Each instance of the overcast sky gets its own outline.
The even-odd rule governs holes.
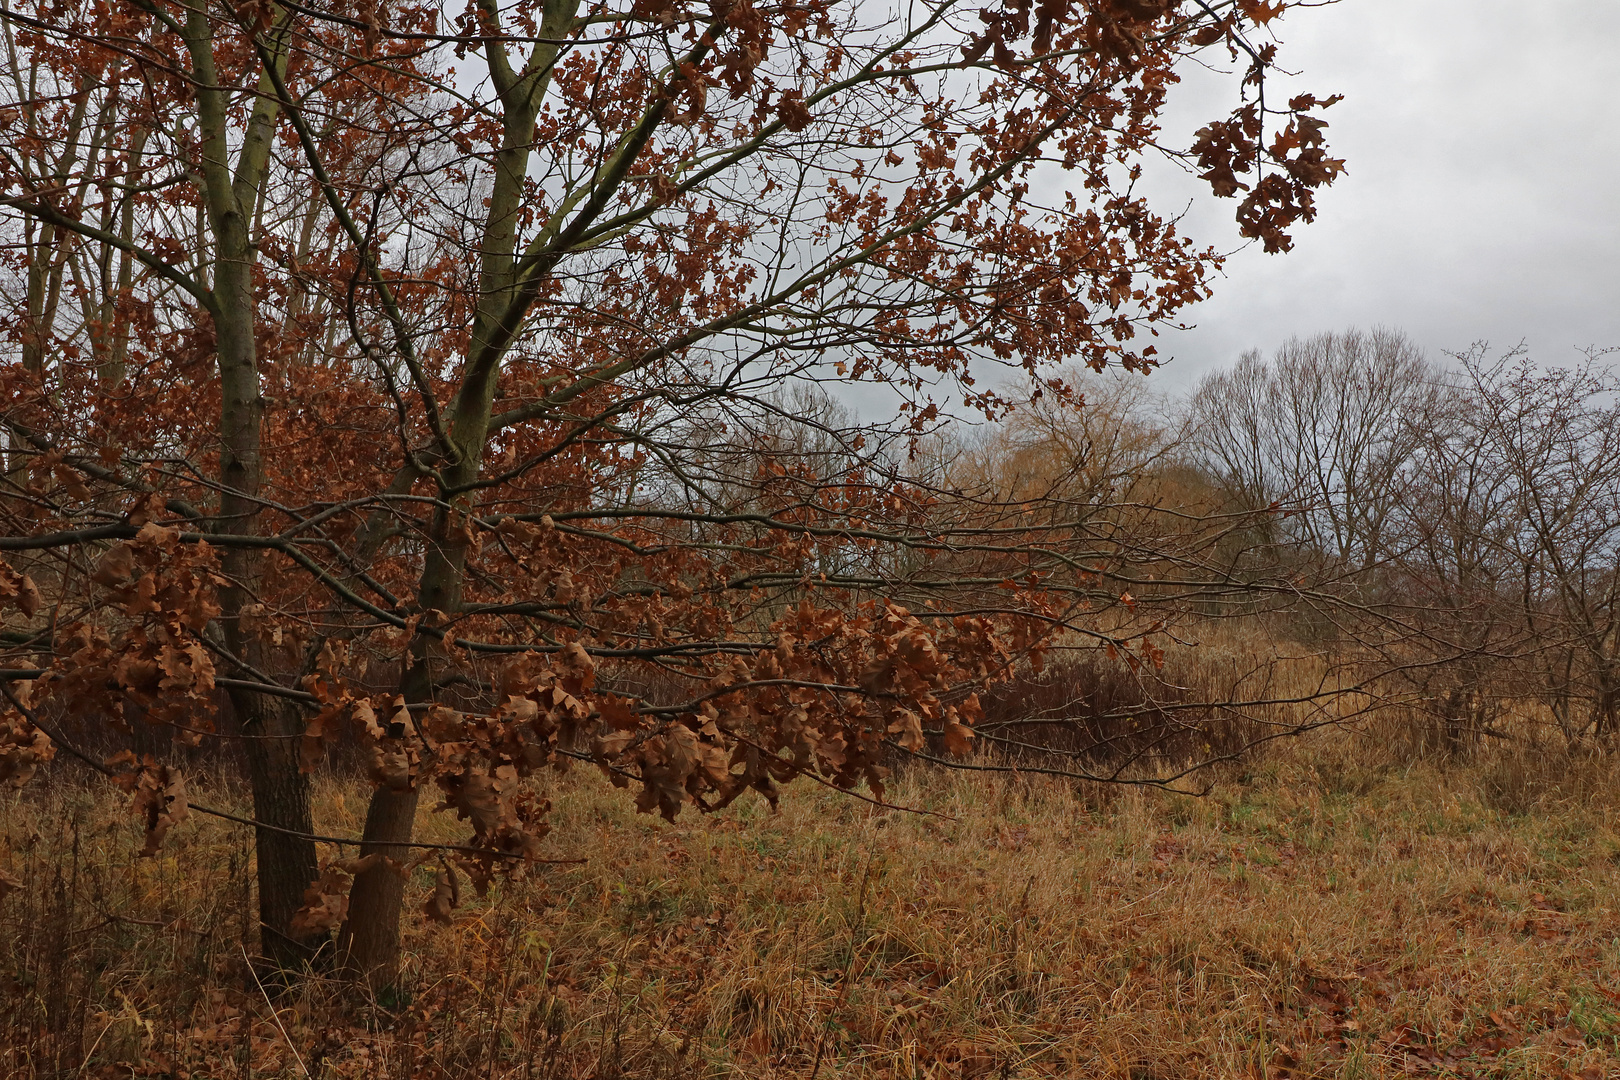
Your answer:
[[[1178,390],[1253,346],[1268,353],[1290,336],[1378,323],[1404,329],[1434,358],[1482,339],[1506,348],[1524,339],[1542,362],[1565,363],[1588,345],[1620,345],[1620,0],[1342,0],[1333,6],[1293,12],[1277,24],[1281,64],[1299,75],[1278,89],[1346,96],[1325,114],[1333,156],[1347,158],[1348,174],[1321,196],[1318,222],[1298,229],[1293,252],[1268,257],[1256,246],[1235,254],[1212,299],[1190,314],[1198,328],[1165,337],[1159,352],[1173,358],[1153,379],[1161,390]],[[1175,114],[1185,122],[1212,118],[1228,105],[1232,82],[1192,79],[1182,87]],[[1211,204],[1207,190],[1186,222],[1195,236],[1226,249],[1237,243],[1230,200]]]

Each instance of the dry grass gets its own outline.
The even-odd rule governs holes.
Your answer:
[[[250,873],[245,835],[221,823],[192,817],[158,860],[136,860],[132,826],[115,794],[56,781],[0,803],[0,865],[26,881],[0,908],[0,1067],[9,1075],[593,1077],[1372,1077],[1419,1074],[1497,1077],[1615,1076],[1620,1059],[1620,770],[1608,761],[1495,756],[1445,769],[1381,759],[1378,742],[1336,733],[1278,752],[1202,799],[917,769],[900,779],[890,797],[947,818],[882,810],[802,785],[773,817],[756,805],[669,826],[632,813],[624,797],[586,770],[548,781],[556,807],[552,852],[590,860],[470,900],[450,929],[411,921],[411,966],[400,999],[376,1003],[319,976],[279,995],[255,985],[244,951]],[[322,826],[354,831],[364,804],[361,788],[327,780],[320,793]],[[213,800],[242,799],[217,780]]]

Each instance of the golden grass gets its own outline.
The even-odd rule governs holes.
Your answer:
[[[1490,756],[1448,769],[1383,760],[1377,741],[1335,732],[1278,751],[1201,799],[991,775],[909,770],[889,797],[946,817],[883,810],[800,784],[774,816],[756,804],[671,825],[633,814],[625,797],[586,769],[544,782],[556,806],[550,853],[589,859],[469,900],[449,929],[412,918],[401,998],[379,1003],[319,976],[280,994],[257,986],[245,961],[250,868],[243,831],[196,815],[172,835],[163,857],[144,861],[117,793],[56,781],[0,803],[0,864],[26,883],[0,905],[0,1067],[9,1075],[652,1077],[836,1078],[1378,1076],[1601,1077],[1620,1075],[1620,770],[1607,761]],[[321,826],[353,831],[364,808],[360,785],[321,781]],[[423,816],[428,835],[454,837],[448,823]],[[212,800],[242,799],[226,781],[215,781]]]

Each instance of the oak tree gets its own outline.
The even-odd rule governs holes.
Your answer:
[[[383,984],[397,968],[399,917],[421,793],[470,823],[469,841],[445,853],[428,913],[447,919],[462,875],[520,874],[540,857],[547,808],[523,781],[533,770],[583,758],[634,789],[641,810],[713,809],[797,777],[880,793],[887,754],[968,745],[982,689],[1084,618],[1085,597],[1119,598],[1104,569],[1068,558],[1062,518],[1007,531],[910,475],[917,441],[957,411],[995,417],[1009,406],[984,380],[997,367],[1025,371],[1061,398],[1060,362],[1145,370],[1155,359],[1141,338],[1205,296],[1218,253],[1196,245],[1138,192],[1144,161],[1165,154],[1233,200],[1243,234],[1276,252],[1343,165],[1326,153],[1319,98],[1265,99],[1282,0],[1008,0],[988,6],[934,0],[893,8],[833,0],[473,0],[463,6],[369,0],[22,0],[4,10],[4,370],[7,707],[0,722],[0,772],[19,781],[60,748],[118,775],[147,819],[149,850],[188,811],[182,776],[152,757],[97,759],[74,743],[72,725],[156,725],[184,741],[238,737],[251,779],[263,952],[291,966],[336,927],[350,969]],[[363,740],[375,789],[359,849],[321,861],[307,778],[338,730]],[[1179,155],[1161,148],[1158,120],[1182,64],[1208,60],[1233,69],[1234,98]],[[793,383],[872,386],[895,419],[856,424],[792,411]]]

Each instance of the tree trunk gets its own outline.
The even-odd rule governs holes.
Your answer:
[[[541,32],[521,73],[513,70],[504,43],[488,40],[485,55],[504,107],[502,144],[497,154],[480,247],[480,299],[473,320],[467,367],[446,416],[448,444],[440,447],[447,457],[440,474],[454,506],[435,510],[418,596],[419,609],[454,614],[460,607],[468,547],[461,519],[474,511],[474,497],[467,489],[478,480],[487,440],[495,390],[510,335],[502,330],[502,322],[523,309],[513,260],[536,122],[558,53],[557,42],[573,24],[579,0],[545,0]],[[340,936],[340,950],[349,971],[379,990],[392,986],[398,978],[400,921],[405,881],[391,868],[378,865],[355,876],[348,917]],[[417,789],[401,792],[378,788],[369,806],[362,854],[378,853],[399,861],[408,854],[418,799]],[[413,662],[401,682],[407,703],[433,702],[443,646],[434,635],[419,630],[412,646]]]
[[[1596,679],[1597,689],[1592,727],[1596,736],[1602,738],[1612,735],[1617,728],[1617,714],[1620,710],[1617,706],[1620,701],[1620,689],[1611,675],[1600,666]]]
[[[338,949],[347,973],[366,982],[381,995],[397,984],[400,958],[400,924],[406,879],[386,864],[357,873],[351,890],[349,914],[340,932]],[[361,855],[379,854],[402,864],[408,859],[420,791],[414,787],[402,792],[380,787],[372,796],[365,824]]]
[[[186,43],[192,58],[199,126],[202,131],[201,158],[209,230],[213,239],[216,354],[221,392],[218,532],[246,536],[262,535],[259,494],[263,483],[262,434],[264,403],[256,349],[256,296],[252,279],[256,255],[249,218],[264,179],[277,113],[267,76],[260,76],[260,94],[242,140],[234,176],[228,165],[227,92],[222,89],[214,64],[211,31],[203,8],[192,7],[186,25]],[[262,955],[283,967],[297,967],[311,955],[306,944],[292,936],[290,922],[318,871],[311,819],[308,778],[300,770],[295,736],[302,728],[285,702],[249,690],[231,691],[245,734],[256,737],[245,740],[254,797],[261,944]],[[257,593],[265,557],[263,549],[234,545],[226,548],[220,563],[231,583],[220,591],[220,624],[230,652],[261,672],[266,669],[263,644],[244,614]],[[277,37],[278,62],[285,64],[285,36]]]
[[[313,943],[290,934],[291,918],[302,905],[304,890],[319,874],[314,843],[306,837],[313,831],[307,777],[300,772],[296,738],[281,737],[244,740],[256,821],[278,828],[257,827],[255,837],[261,954],[281,970],[296,970],[313,957]],[[301,729],[292,710],[261,694],[232,692],[232,698],[245,730],[257,735],[295,736]]]
[[[351,891],[348,915],[340,932],[338,947],[344,968],[352,977],[365,980],[379,997],[397,986],[400,955],[400,923],[406,879],[386,862],[357,873]],[[378,854],[397,863],[405,863],[409,855],[420,789],[414,785],[404,792],[380,786],[370,799],[360,856]],[[466,548],[459,530],[448,528],[448,517],[442,509],[435,514],[433,534],[443,542],[430,547],[421,593],[423,608],[450,612],[458,605]],[[431,702],[436,689],[433,668],[442,649],[436,637],[419,632],[413,645],[414,659],[401,681],[402,694],[408,703]],[[405,737],[407,732],[390,730],[390,736]]]
[[[311,950],[290,933],[291,918],[301,905],[303,892],[318,875],[307,778],[300,770],[296,736],[302,729],[286,704],[252,691],[233,690],[231,696],[246,735],[257,736],[245,740],[256,820],[264,824],[256,832],[261,949],[264,956],[283,969],[306,962]],[[218,358],[222,387],[220,532],[257,536],[260,530],[258,495],[262,482],[261,437],[263,406],[256,360],[250,254],[245,243],[235,244],[235,220],[221,234],[215,293],[219,301]],[[243,609],[252,600],[262,569],[263,553],[255,548],[227,548],[221,566],[232,583],[221,592],[221,623],[231,652],[262,671],[263,649],[252,627],[243,624]],[[243,221],[241,240],[247,239]]]

